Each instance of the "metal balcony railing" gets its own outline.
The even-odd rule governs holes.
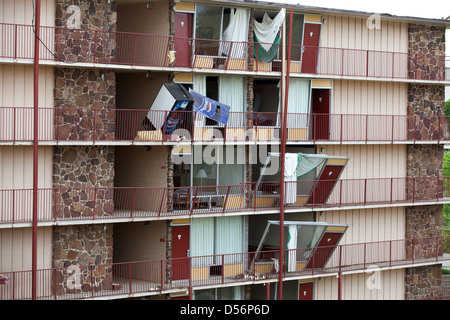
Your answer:
[[[171,37],[147,34],[42,26],[40,30],[40,60],[68,63],[91,63],[121,66],[201,69],[230,70],[250,72],[281,72],[281,61],[276,59],[269,63],[259,61],[259,46],[252,42],[234,42],[214,40]],[[294,45],[291,48],[290,74],[311,74],[325,76],[372,78],[403,79],[427,81],[450,81],[449,67],[446,63],[446,57],[438,55],[324,47],[313,47]],[[34,39],[33,26],[0,23],[0,58],[20,60],[33,60],[33,47]],[[277,49],[281,52],[281,46]]]
[[[275,262],[279,260],[280,251],[267,251],[197,256],[193,257],[80,266],[73,265],[66,268],[40,269],[36,272],[37,285],[36,298],[40,300],[66,300],[135,295],[140,294],[148,295],[164,293],[170,290],[183,290],[208,286],[238,285],[262,283],[279,278],[278,268],[282,268],[283,279],[289,279],[316,276],[333,276],[339,274],[363,272],[419,265],[441,263],[447,259],[442,254],[442,244],[448,236],[394,240],[340,245],[331,247],[313,247],[284,250],[284,264],[280,266]],[[31,299],[32,271],[20,271],[2,272],[7,281],[0,285],[0,300],[16,300]]]
[[[44,225],[57,223],[74,224],[87,221],[91,223],[108,221],[115,222],[124,222],[132,220],[152,220],[181,218],[195,215],[208,216],[236,213],[246,214],[253,213],[276,213],[280,207],[280,182],[263,182],[234,185],[168,188],[160,187],[68,188],[42,188],[37,190],[38,202],[38,223]],[[333,180],[303,180],[296,182],[286,182],[286,189],[296,193],[289,197],[291,203],[285,204],[285,211],[305,211],[344,208],[358,208],[371,206],[414,205],[421,205],[441,203],[450,203],[450,177],[409,177],[401,178],[349,179]],[[19,226],[31,224],[33,213],[33,189],[12,189],[10,190],[0,190],[0,226],[7,227],[12,224]]]
[[[207,142],[220,141],[227,143],[280,142],[280,113],[272,112],[230,112],[227,126],[217,123],[193,111],[160,111],[129,109],[44,108],[38,108],[38,142],[67,143],[125,142],[130,144],[147,143]],[[450,141],[450,117],[442,116],[410,115],[339,114],[287,113],[287,142],[334,143],[409,143],[431,142],[437,143]],[[29,143],[33,142],[34,109],[30,107],[0,107],[0,143]],[[175,131],[166,130],[165,124],[168,118],[178,121]]]

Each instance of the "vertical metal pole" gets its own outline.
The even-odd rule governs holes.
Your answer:
[[[40,0],[36,0],[35,5],[35,21],[34,54],[34,122],[33,153],[33,212],[32,235],[32,300],[36,300],[37,274],[36,276],[37,270],[37,198],[38,176],[38,104],[39,100],[38,91],[39,63],[39,45],[40,23],[40,10],[41,4]]]
[[[270,300],[270,282],[269,282],[265,284],[266,294],[266,300]]]
[[[342,275],[342,246],[343,245],[339,246],[339,261],[338,282],[338,300],[342,300]]]
[[[279,259],[280,259],[278,300],[282,300],[283,286],[283,269],[284,261],[283,263],[284,247],[284,218],[285,186],[284,171],[286,144],[286,124],[289,88],[289,77],[290,61],[292,37],[293,13],[293,9],[291,6],[290,11],[290,20],[288,42],[287,63],[285,63],[285,31],[286,19],[283,25],[283,30],[282,53],[283,57],[282,62],[282,82],[285,86],[284,91],[285,92],[283,102],[284,103],[282,117],[281,150],[280,187],[280,222]],[[286,81],[283,81],[284,75],[286,73]]]

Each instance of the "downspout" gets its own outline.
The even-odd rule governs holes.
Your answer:
[[[282,127],[281,138],[280,181],[280,233],[279,238],[280,247],[279,260],[280,258],[279,267],[279,281],[278,300],[282,300],[283,292],[284,248],[284,223],[285,189],[285,179],[284,175],[286,146],[286,139],[287,131],[286,127],[289,87],[289,78],[290,60],[292,36],[293,14],[293,9],[291,6],[290,11],[290,21],[288,41],[287,63],[285,63],[286,59],[286,46],[285,44],[286,18],[283,24],[282,39],[282,86],[282,111]]]
[[[34,60],[34,113],[33,148],[33,202],[32,237],[32,300],[36,300],[37,276],[37,199],[38,177],[38,109],[39,97],[38,93],[39,63],[39,48],[40,26],[40,12],[41,4],[40,0],[36,0],[35,7],[35,27]]]

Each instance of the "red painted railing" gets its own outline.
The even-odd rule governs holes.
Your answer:
[[[280,72],[282,62],[276,58],[270,63],[258,63],[259,55],[258,46],[251,42],[233,42],[214,40],[179,38],[139,33],[113,32],[97,30],[72,29],[59,27],[43,27],[40,32],[40,60],[45,61],[56,61],[70,63],[90,63],[114,65],[199,69],[216,69],[258,72]],[[449,68],[445,63],[446,56],[354,49],[298,46],[294,45],[291,49],[292,55],[290,74],[302,73],[329,76],[343,76],[369,78],[409,79],[417,80],[450,81]],[[0,28],[0,58],[33,60],[33,26],[1,23]],[[175,60],[168,59],[172,52]],[[302,60],[308,62],[302,65]]]
[[[278,267],[282,267],[283,279],[317,276],[317,275],[328,276],[340,274],[375,271],[397,267],[441,263],[447,260],[442,254],[442,244],[449,237],[437,237],[380,241],[339,245],[335,247],[315,247],[284,250],[284,265],[278,266],[279,251],[266,251],[199,256],[184,258],[141,261],[82,266],[71,266],[67,268],[41,269],[37,271],[37,300],[64,300],[122,296],[142,294],[147,295],[163,293],[174,289],[184,290],[188,288],[208,286],[237,285],[248,283],[263,283],[279,277]],[[31,298],[31,271],[20,271],[2,272],[8,282],[0,285],[0,300],[19,300]],[[295,262],[295,266],[289,264],[289,259]]]
[[[72,224],[82,221],[96,222],[115,221],[169,219],[199,215],[219,215],[229,213],[269,213],[279,211],[280,201],[280,182],[263,182],[237,185],[168,188],[148,187],[82,188],[58,188],[38,189],[38,221],[43,224],[62,223]],[[286,190],[294,190],[290,202],[285,206],[286,210],[305,210],[364,207],[372,206],[406,205],[450,202],[450,177],[411,177],[401,178],[348,179],[333,180],[286,182]],[[12,189],[10,190],[0,190],[0,225],[25,224],[32,222],[32,189]]]
[[[231,112],[226,126],[220,124],[192,111],[178,111],[174,112],[131,109],[94,109],[72,108],[38,108],[39,129],[38,142],[111,142],[118,141],[131,143],[142,142],[150,142],[154,143],[187,141],[194,142],[224,141],[229,142],[257,142],[280,141],[280,114],[275,112]],[[450,141],[449,116],[353,114],[311,114],[289,113],[287,123],[287,142],[376,142],[381,143],[429,141],[438,142]],[[0,143],[21,142],[33,142],[33,107],[0,107]],[[179,121],[174,132],[168,131],[164,125],[168,117]]]

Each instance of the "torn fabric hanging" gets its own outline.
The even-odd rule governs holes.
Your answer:
[[[306,154],[301,153],[297,153],[298,160],[297,164],[296,173],[297,178],[305,175],[314,170],[321,165],[326,161],[326,158],[313,156]]]
[[[248,41],[249,9],[239,8],[232,8],[230,14],[230,19],[228,27],[224,31],[222,35],[222,39],[225,42],[220,42],[219,52],[221,55],[228,56],[235,58],[245,58],[247,53],[244,49],[244,46],[233,43],[233,45],[231,48],[232,42],[241,42],[245,43]]]
[[[188,90],[194,99],[193,108],[194,111],[206,117],[226,125],[229,117],[230,107],[200,94],[196,92],[191,89]]]
[[[254,33],[255,49],[255,58],[260,61],[266,63],[271,62],[276,56],[278,52],[281,41],[281,27],[284,21],[285,17],[285,10],[286,9],[282,8],[273,20],[272,20],[266,12],[261,23],[255,21]]]

